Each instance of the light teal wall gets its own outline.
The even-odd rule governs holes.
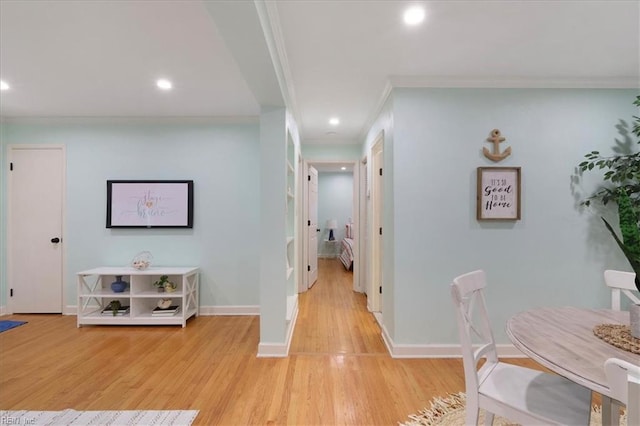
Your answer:
[[[308,160],[319,161],[359,161],[361,158],[361,146],[358,144],[338,144],[322,145],[310,144],[304,145],[301,145],[301,153],[304,158]]]
[[[349,218],[353,218],[353,173],[340,173],[320,172],[318,176],[318,224],[322,231],[318,239],[318,254],[321,256],[335,256],[339,254],[340,248],[340,242],[345,236],[345,226]],[[334,235],[337,242],[331,243],[325,242],[329,234],[329,230],[326,228],[327,220],[336,219],[338,223],[338,228],[334,231]]]
[[[137,252],[147,250],[152,251],[154,265],[197,265],[200,269],[201,306],[259,305],[260,165],[259,128],[256,124],[55,124],[55,120],[49,120],[49,124],[2,124],[1,129],[2,153],[6,156],[7,144],[65,144],[67,157],[67,190],[64,244],[66,257],[64,283],[66,290],[65,305],[76,305],[76,272],[101,265],[127,265]],[[194,179],[194,229],[105,229],[106,179]],[[6,218],[6,162],[2,161],[2,217]],[[0,294],[6,294],[4,236],[3,228],[2,247],[2,263],[3,279]]]
[[[281,343],[285,342],[287,329],[286,314],[287,293],[286,260],[286,219],[287,201],[286,197],[287,179],[286,152],[287,137],[286,130],[286,110],[282,108],[263,109],[260,118],[260,154],[261,160],[260,181],[260,206],[261,210],[260,221],[262,231],[259,238],[260,248],[260,275],[259,279],[260,293],[260,344]]]
[[[610,300],[601,275],[606,268],[630,269],[597,215],[580,208],[576,200],[592,190],[598,179],[591,177],[586,188],[576,184],[571,175],[587,151],[596,150],[611,154],[617,140],[624,140],[619,127],[622,119],[627,125],[638,111],[632,104],[638,90],[399,89],[393,91],[393,142],[390,149],[385,145],[385,159],[392,151],[393,175],[387,178],[393,187],[393,302],[395,306],[393,318],[388,318],[395,343],[458,343],[456,325],[448,285],[456,275],[479,268],[486,270],[489,283],[486,295],[497,340],[502,343],[508,342],[503,330],[506,320],[516,312],[539,306],[560,306],[607,307]],[[522,166],[522,219],[515,222],[480,222],[476,220],[476,167],[495,166]],[[509,145],[514,153],[504,161],[495,165],[480,153],[490,132],[497,127],[506,139],[503,148]],[[615,213],[612,208],[603,213],[615,221]]]

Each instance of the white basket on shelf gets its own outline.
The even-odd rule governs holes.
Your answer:
[[[138,270],[144,270],[150,267],[152,262],[153,258],[152,254],[148,251],[142,251],[135,256],[132,261],[131,264],[132,267]]]

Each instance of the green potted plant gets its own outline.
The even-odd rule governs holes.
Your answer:
[[[581,204],[588,206],[594,199],[605,205],[611,201],[616,203],[618,207],[618,214],[621,236],[619,237],[609,222],[602,216],[602,220],[629,262],[636,275],[635,282],[636,286],[640,292],[640,151],[606,157],[602,156],[599,151],[592,151],[584,156],[588,159],[579,164],[578,168],[583,172],[595,169],[606,170],[603,176],[604,184]],[[632,132],[638,139],[637,144],[640,144],[640,117],[634,116],[634,123]],[[640,96],[637,96],[634,105],[640,107]]]
[[[586,160],[579,164],[578,168],[582,172],[594,170],[606,170],[603,176],[604,184],[581,204],[589,206],[592,200],[596,200],[605,205],[610,201],[617,204],[617,208],[620,232],[620,237],[612,225],[602,216],[603,223],[615,240],[635,273],[635,285],[640,293],[640,151],[621,153],[620,149],[618,154],[608,157],[602,156],[599,151],[593,151],[585,155]],[[638,139],[637,144],[640,144],[640,117],[634,116],[634,122],[632,132]],[[631,309],[632,323],[634,315],[640,317],[640,305],[633,305]],[[640,107],[640,96],[637,96],[634,105]]]
[[[166,275],[159,276],[161,277],[152,284],[156,287],[157,287],[159,292],[168,291],[166,292],[171,292],[175,291],[177,287],[176,284],[169,280],[169,277]]]
[[[113,300],[109,303],[108,308],[112,310],[113,317],[114,316],[116,316],[118,312],[121,307],[121,302],[118,300]]]

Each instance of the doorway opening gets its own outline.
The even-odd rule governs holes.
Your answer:
[[[335,258],[337,262],[342,262],[345,268],[353,271],[353,280],[352,289],[357,292],[364,292],[360,279],[361,274],[359,227],[359,167],[356,161],[325,161],[305,160],[302,167],[303,211],[302,217],[303,237],[301,253],[301,270],[305,276],[299,282],[299,294],[312,287],[317,277],[317,269],[313,270],[318,258]],[[313,199],[316,194],[318,199]]]

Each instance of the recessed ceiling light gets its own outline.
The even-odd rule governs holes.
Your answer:
[[[425,16],[425,9],[419,6],[415,6],[406,10],[404,14],[404,20],[405,24],[412,26],[416,25],[420,23],[424,20]]]
[[[0,80],[0,90],[5,91],[9,89],[11,87],[4,81]]]
[[[342,166],[344,167],[341,167],[341,170],[346,170],[346,167]]]
[[[339,118],[335,117],[331,118],[330,117],[329,123],[330,125],[335,126],[339,125],[340,121]]]
[[[158,79],[156,82],[157,87],[163,90],[168,90],[172,89],[172,82],[166,79]]]

